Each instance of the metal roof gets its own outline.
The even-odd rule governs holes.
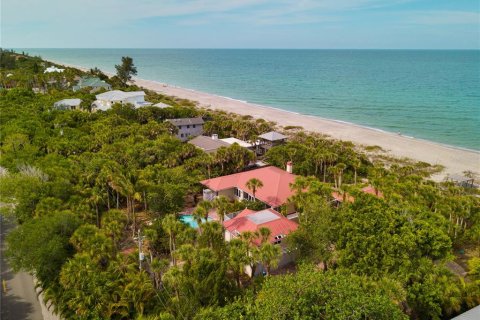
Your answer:
[[[208,153],[213,152],[214,152],[221,147],[228,147],[231,146],[227,143],[223,141],[216,139],[212,139],[211,137],[203,136],[197,136],[188,142]]]
[[[236,143],[242,147],[246,148],[250,148],[254,146],[254,145],[245,141],[232,137],[229,138],[219,139],[229,144],[233,144]]]
[[[140,91],[126,92],[118,90],[113,90],[96,95],[96,99],[98,100],[117,101],[121,101],[131,97],[142,96],[146,95],[144,91]]]
[[[80,104],[82,100],[80,99],[75,98],[73,99],[65,99],[55,102],[54,105],[56,107],[61,106],[65,106],[74,107],[80,105]]]
[[[100,87],[111,88],[111,85],[109,84],[97,77],[84,77],[80,79],[77,84],[77,87],[81,88],[88,87]]]
[[[165,120],[169,122],[176,126],[185,125],[204,124],[204,120],[200,117],[196,117],[198,118],[188,118],[170,119]]]
[[[287,138],[286,136],[280,133],[275,131],[270,131],[272,132],[265,133],[259,136],[259,138],[261,138],[265,140],[272,141],[282,140]]]
[[[254,223],[258,225],[258,224],[262,224],[273,221],[281,218],[269,210],[263,210],[249,215],[248,214],[247,219],[248,219]]]

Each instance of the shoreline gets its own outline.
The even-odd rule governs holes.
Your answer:
[[[385,150],[385,154],[398,158],[408,158],[418,161],[426,162],[432,165],[444,165],[444,170],[432,176],[433,180],[440,181],[450,174],[461,174],[465,171],[471,171],[478,175],[480,174],[480,151],[440,143],[418,138],[402,135],[376,128],[368,127],[340,120],[323,118],[318,116],[302,114],[274,107],[261,105],[218,95],[170,85],[156,81],[134,77],[135,84],[141,87],[167,95],[190,100],[197,102],[199,107],[221,110],[242,115],[249,115],[255,118],[262,118],[269,121],[274,121],[280,126],[301,126],[304,130],[321,134],[325,134],[335,139],[349,141],[362,146],[378,146]],[[64,63],[57,61],[47,60],[53,63],[88,71],[89,68]],[[105,71],[108,76],[113,74]]]

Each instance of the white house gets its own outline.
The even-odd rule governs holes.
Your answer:
[[[82,100],[80,99],[64,99],[54,103],[54,108],[58,110],[72,110],[79,109]]]
[[[60,72],[62,72],[66,69],[62,69],[55,67],[57,66],[53,66],[46,68],[44,72],[45,73]]]
[[[143,91],[126,92],[118,90],[113,90],[96,95],[97,100],[92,103],[92,110],[100,110],[104,111],[110,109],[112,105],[116,103],[127,104],[127,103],[132,104],[135,108],[152,105],[144,100],[145,92]]]

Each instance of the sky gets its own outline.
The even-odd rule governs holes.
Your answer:
[[[370,48],[385,49],[480,49],[480,0],[474,0],[74,0],[1,0],[0,45],[4,48],[285,48],[366,49]]]

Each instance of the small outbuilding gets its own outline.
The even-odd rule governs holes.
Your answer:
[[[271,131],[261,135],[257,138],[259,138],[258,144],[257,153],[261,155],[265,153],[271,148],[275,146],[280,145],[286,142],[287,138],[287,136],[275,131]]]

